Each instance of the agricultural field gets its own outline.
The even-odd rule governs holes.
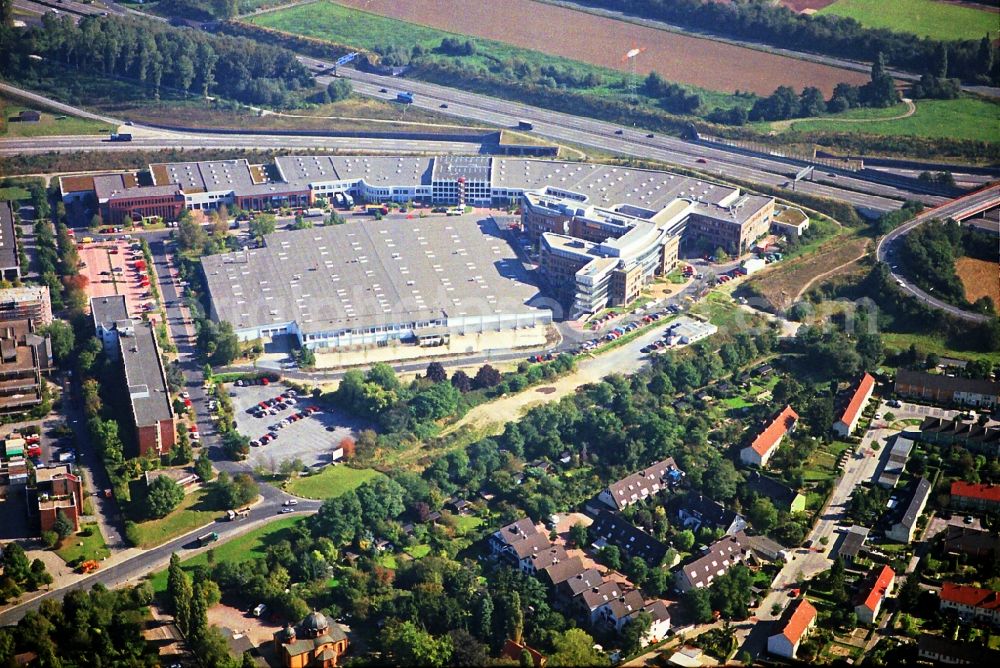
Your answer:
[[[54,114],[42,111],[40,122],[32,123],[25,123],[15,120],[21,111],[36,108],[25,106],[17,101],[0,97],[0,137],[10,138],[67,135],[93,135],[106,133],[114,129],[111,125],[98,121],[59,114]]]
[[[934,0],[894,0],[890,2],[883,0],[839,0],[819,10],[817,14],[831,14],[853,18],[866,27],[881,28],[942,40],[980,39],[990,32],[995,37],[1000,17],[996,11],[991,11],[984,6]]]
[[[901,105],[888,109],[860,109],[848,111],[834,118],[793,121],[789,124],[792,129],[805,132],[861,132],[866,134],[974,140],[992,142],[1000,141],[1000,133],[996,120],[1000,111],[1000,105],[994,102],[972,97],[963,97],[953,100],[916,100],[916,112],[908,117],[891,120],[881,120],[903,115],[906,106]]]
[[[263,26],[360,47],[391,46],[437,48],[442,38],[472,36],[480,52],[502,60],[515,57],[532,62],[557,65],[586,63],[613,72],[623,73],[622,55],[634,44],[646,49],[635,61],[638,77],[655,70],[667,80],[708,90],[730,92],[741,90],[769,96],[779,85],[790,85],[798,89],[812,84],[829,94],[837,82],[865,83],[867,75],[647,27],[528,0],[508,0],[503,3],[456,0],[417,0],[405,3],[373,2],[369,0],[342,0],[339,4],[323,1],[257,15],[250,22]],[[545,61],[543,53],[577,62]],[[516,16],[533,16],[531,23],[511,19]]]
[[[990,297],[995,304],[1000,304],[1000,263],[987,261],[964,256],[956,261],[956,272],[964,287],[966,299],[971,303],[983,297]]]

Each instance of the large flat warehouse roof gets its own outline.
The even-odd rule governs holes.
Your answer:
[[[523,313],[535,310],[526,303],[539,295],[537,288],[524,282],[524,269],[492,220],[473,215],[442,219],[411,219],[399,214],[380,220],[294,231],[280,231],[266,236],[263,248],[204,257],[202,261],[216,317],[231,323],[237,331],[265,327],[279,327],[294,321],[302,334],[356,330],[385,325],[416,323],[503,313]]]

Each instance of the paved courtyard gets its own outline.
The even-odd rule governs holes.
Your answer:
[[[229,385],[228,390],[233,403],[238,431],[253,440],[258,440],[266,433],[276,433],[279,438],[262,446],[252,447],[247,461],[254,467],[261,466],[268,470],[278,467],[282,461],[300,458],[305,466],[321,466],[331,463],[331,454],[342,440],[363,426],[359,421],[339,411],[332,411],[324,408],[319,412],[272,432],[267,428],[294,414],[303,411],[307,406],[318,405],[308,397],[296,397],[296,404],[261,418],[256,418],[246,411],[250,407],[278,396],[289,389],[280,383],[266,386],[254,385],[243,387]]]

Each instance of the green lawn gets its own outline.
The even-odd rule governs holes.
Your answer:
[[[880,121],[876,119],[903,113],[900,107],[893,107],[894,113],[890,114],[883,110],[853,110],[844,114],[843,118],[873,118],[872,122],[866,123],[841,122],[832,118],[828,120],[806,120],[791,123],[791,128],[806,132],[819,132],[826,131],[898,136],[909,136],[974,140],[1000,142],[1000,127],[997,122],[1000,111],[1000,104],[971,97],[962,97],[955,100],[916,100],[916,112],[908,118]]]
[[[990,32],[995,39],[998,28],[998,14],[970,7],[933,0],[840,0],[818,11],[817,14],[831,14],[853,18],[866,27],[890,29],[899,32],[909,32],[919,36],[942,40],[980,39]]]
[[[818,482],[835,478],[837,474],[836,467],[837,460],[844,451],[852,447],[851,444],[841,441],[833,441],[829,444],[818,448],[806,459],[803,465],[804,479],[807,483],[812,482]]]
[[[409,51],[417,44],[430,53],[439,47],[443,38],[450,37],[472,42],[477,49],[474,55],[462,57],[463,62],[485,68],[492,64],[517,59],[539,68],[549,66],[572,69],[582,76],[592,72],[601,77],[603,82],[591,88],[577,89],[596,94],[622,96],[627,88],[622,72],[515,46],[502,42],[448,32],[346,7],[324,0],[266,13],[246,19],[248,23],[358,48],[370,49],[392,47]],[[684,85],[685,89],[698,92],[706,108],[744,106],[748,103],[732,95]],[[448,56],[436,56],[446,60],[454,60]]]
[[[214,522],[224,515],[208,490],[200,489],[186,495],[180,506],[166,517],[158,520],[149,520],[136,523],[138,533],[139,547],[148,548],[157,545],[184,534],[198,527]]]
[[[459,535],[465,535],[473,531],[485,521],[482,518],[474,516],[466,516],[456,515],[454,518],[456,530]]]
[[[240,562],[264,556],[267,548],[286,538],[290,528],[305,518],[298,517],[283,517],[211,549],[216,562]],[[182,562],[183,569],[190,571],[198,566],[208,564],[208,550]],[[155,574],[151,580],[155,592],[160,593],[166,590],[167,572],[165,570]]]
[[[56,549],[56,553],[68,564],[73,564],[79,561],[88,560],[100,560],[111,554],[96,523],[82,524],[81,533],[71,536],[64,540],[61,546]],[[89,532],[89,535],[82,535]]]
[[[0,188],[0,200],[22,200],[30,198],[30,193],[25,189],[18,187],[8,187],[6,188]]]
[[[426,557],[431,551],[430,546],[425,544],[418,544],[405,549],[405,552],[410,555],[414,559],[420,559]]]
[[[995,365],[1000,364],[1000,352],[980,352],[957,348],[955,344],[961,344],[965,337],[958,337],[956,341],[946,341],[942,336],[927,334],[883,332],[882,336],[884,347],[900,350],[906,350],[913,344],[922,355],[933,353],[941,357],[950,357],[968,360],[989,360]]]
[[[306,498],[321,499],[333,498],[341,495],[380,475],[377,471],[370,469],[357,469],[342,465],[325,467],[319,474],[298,478],[287,483],[285,488],[289,493]]]
[[[92,135],[106,133],[114,129],[111,125],[98,121],[59,114],[42,112],[40,121],[36,123],[23,123],[10,120],[15,117],[23,110],[34,109],[9,99],[0,98],[0,137],[30,137],[60,135]]]

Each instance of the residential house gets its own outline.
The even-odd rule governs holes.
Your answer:
[[[787,512],[805,512],[806,497],[797,490],[793,489],[787,485],[756,470],[751,470],[744,485],[747,492],[762,497],[770,499],[777,509]]]
[[[762,561],[779,561],[784,562],[788,560],[790,555],[785,547],[773,540],[765,536],[755,535],[746,537],[746,541],[748,546],[755,556]]]
[[[917,522],[929,498],[932,488],[930,482],[925,478],[921,477],[915,485],[910,500],[899,519],[885,534],[888,539],[903,543],[908,543],[912,541],[917,527]]]
[[[934,401],[938,403],[988,407],[1000,406],[1000,383],[988,380],[956,377],[902,369],[897,372],[895,383],[895,390],[898,395]]]
[[[576,600],[576,611],[592,625],[598,621],[601,608],[610,602],[622,596],[621,584],[613,580],[606,580],[599,585],[581,593]]]
[[[599,622],[609,629],[621,632],[628,620],[636,613],[643,610],[645,603],[641,593],[637,590],[631,590],[625,592],[620,596],[603,605],[598,614]]]
[[[702,555],[691,559],[680,567],[675,576],[675,587],[683,593],[696,588],[708,587],[716,578],[723,575],[734,565],[743,561],[749,552],[749,548],[746,543],[746,536],[742,532],[730,536],[726,536],[704,549]]]
[[[799,415],[787,404],[784,409],[771,419],[764,428],[754,439],[751,444],[740,451],[740,460],[745,464],[762,468],[766,467],[770,459],[777,450],[784,436],[793,431]]]
[[[37,503],[40,531],[51,531],[59,515],[62,512],[73,525],[75,531],[80,531],[80,518],[83,514],[83,487],[80,477],[73,473],[69,465],[35,469],[35,486],[30,491],[30,495]]]
[[[667,546],[630,523],[619,515],[602,510],[597,519],[590,528],[591,535],[608,544],[617,546],[623,553],[626,558],[639,557],[654,567],[660,564],[667,550]]]
[[[747,525],[746,519],[741,515],[702,495],[691,493],[684,498],[678,508],[678,517],[683,527],[697,531],[704,526],[723,530],[726,535],[734,535],[746,529]]]
[[[598,495],[598,499],[614,510],[620,510],[668,488],[675,488],[683,477],[684,473],[676,465],[673,458],[668,458],[610,485]]]
[[[603,578],[600,572],[593,568],[589,568],[579,572],[557,584],[557,595],[566,606],[570,606],[575,598],[586,591],[598,586],[603,582]]]
[[[274,646],[278,659],[285,668],[335,668],[348,647],[348,638],[341,628],[335,624],[331,625],[325,616],[321,613],[315,611],[307,615],[295,628],[289,624],[274,634]]]
[[[554,564],[567,560],[569,557],[565,549],[559,545],[551,545],[546,549],[536,551],[519,561],[519,568],[523,573],[534,576],[539,572]]]
[[[661,600],[657,599],[649,602],[644,606],[642,611],[648,614],[651,619],[651,626],[642,640],[642,645],[647,645],[659,642],[665,638],[670,631],[670,625],[671,619],[666,604]]]
[[[547,658],[533,648],[524,643],[520,643],[514,640],[507,638],[500,654],[501,659],[518,662],[518,664],[523,666],[522,657],[526,654],[530,657],[530,661],[532,668],[544,668],[547,663]]]
[[[922,422],[917,438],[924,442],[942,445],[959,445],[970,451],[995,457],[1000,456],[1000,427],[979,425],[973,422],[956,419],[951,420],[939,418],[928,417]]]
[[[843,532],[839,542],[839,547],[836,548],[836,555],[842,559],[848,564],[853,563],[863,546],[870,532],[870,528],[853,525]]]
[[[884,565],[872,571],[860,587],[855,607],[855,612],[860,623],[874,625],[877,617],[885,600],[889,595],[895,582],[895,572],[888,565]]]
[[[462,498],[454,497],[445,504],[445,507],[455,514],[458,515],[466,515],[471,511],[472,507],[471,503],[467,500]]]
[[[506,554],[518,567],[521,571],[526,571],[535,556],[548,551],[552,546],[551,542],[546,534],[540,533],[536,533],[512,544]]]
[[[912,440],[901,435],[897,435],[890,451],[886,462],[877,480],[877,484],[888,489],[894,488],[898,482],[904,470],[914,444]]]
[[[513,550],[513,545],[524,540],[531,536],[539,533],[534,523],[528,518],[523,518],[498,530],[491,535],[488,542],[493,556],[507,556],[514,561],[518,561]]]
[[[539,578],[548,585],[553,588],[565,581],[582,573],[587,570],[584,566],[582,560],[578,555],[554,564],[540,571]]]
[[[787,607],[779,621],[777,628],[779,632],[768,637],[767,648],[769,654],[789,659],[795,659],[797,651],[802,641],[815,625],[817,616],[816,608],[804,598],[800,598]]]
[[[955,509],[985,511],[994,511],[1000,508],[1000,485],[994,485],[978,483],[970,483],[962,481],[955,481],[951,483],[950,496],[950,506]]]
[[[945,637],[921,633],[917,644],[918,650],[918,660],[936,665],[979,665],[983,666],[1000,665],[1000,651],[990,649],[980,644],[952,640]]]
[[[1000,623],[1000,592],[990,589],[975,587],[947,582],[943,582],[940,592],[940,610],[954,610],[964,619],[972,618],[989,621],[995,624]]]
[[[937,537],[941,542],[941,547],[946,554],[963,554],[974,560],[979,560],[990,558],[995,555],[1000,555],[1000,536],[995,535],[988,531],[949,524]]]
[[[850,436],[856,428],[864,409],[871,397],[875,386],[875,379],[866,371],[856,386],[848,402],[837,421],[833,425],[832,430],[841,437]]]

